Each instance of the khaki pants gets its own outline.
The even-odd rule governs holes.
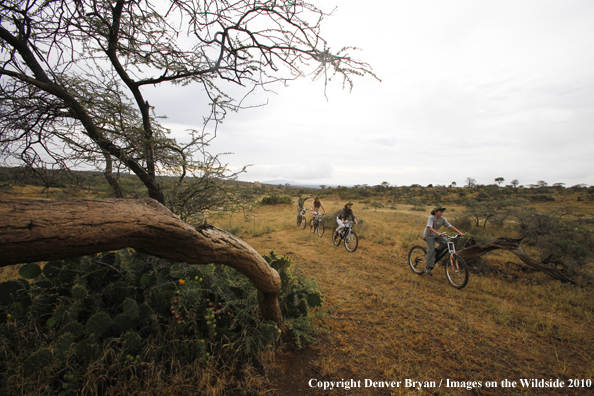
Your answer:
[[[426,263],[426,269],[431,270],[434,268],[435,264],[436,247],[436,243],[442,244],[446,244],[448,240],[444,237],[439,236],[435,237],[426,237],[425,239],[427,243],[428,247]]]

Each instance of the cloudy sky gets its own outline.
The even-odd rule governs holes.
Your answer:
[[[225,159],[234,170],[252,164],[241,179],[248,181],[286,180],[315,185],[375,185],[386,181],[392,185],[463,183],[468,176],[483,184],[493,183],[495,177],[503,177],[508,184],[513,178],[526,185],[542,180],[549,183],[594,184],[594,2],[590,0],[507,0],[475,1],[428,0],[400,1],[312,0],[324,10],[338,9],[323,25],[322,35],[334,50],[348,45],[362,48],[354,56],[370,64],[381,82],[368,77],[356,79],[352,92],[342,90],[339,82],[332,82],[325,97],[323,83],[299,80],[286,87],[276,87],[276,93],[261,94],[255,101],[268,102],[266,106],[228,115],[210,148],[212,153],[232,152]],[[165,124],[180,138],[187,128],[199,129],[202,114],[195,114],[200,94],[192,87],[177,91],[174,101],[165,94],[150,99],[158,111],[170,117]]]

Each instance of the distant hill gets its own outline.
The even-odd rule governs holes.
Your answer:
[[[299,187],[304,187],[320,189],[320,184],[316,184],[300,183],[294,181],[284,180],[267,180],[269,181],[265,181],[261,182],[264,184],[275,185],[284,185],[288,184],[292,186]]]

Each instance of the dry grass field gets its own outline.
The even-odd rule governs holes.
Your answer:
[[[442,266],[437,266],[432,277],[415,275],[407,265],[407,254],[412,245],[426,245],[421,236],[429,211],[411,211],[411,205],[386,203],[380,208],[354,200],[353,211],[364,224],[354,228],[359,237],[359,248],[353,253],[332,244],[330,228],[321,236],[296,227],[294,205],[257,206],[247,218],[239,214],[218,218],[209,218],[208,222],[242,237],[264,256],[272,251],[290,257],[295,268],[316,281],[325,300],[314,321],[320,329],[319,342],[295,350],[285,345],[263,354],[261,364],[245,369],[242,389],[225,390],[223,378],[227,373],[212,374],[220,386],[212,386],[209,394],[324,395],[584,395],[593,394],[594,359],[594,290],[560,283],[544,274],[523,272],[511,263],[520,261],[512,253],[497,251],[484,256],[491,267],[500,268],[499,272],[483,275],[471,273],[469,283],[462,291],[449,286]],[[322,199],[329,214],[340,209],[345,201],[330,195]],[[16,266],[1,270],[3,279],[17,276]],[[451,220],[462,209],[449,205],[445,217]],[[40,197],[37,190],[21,190],[21,197]],[[543,210],[553,209],[556,203],[543,203],[538,207]],[[592,202],[579,202],[585,212],[593,207]],[[585,268],[594,273],[591,262]],[[514,237],[519,235],[492,235]],[[528,245],[526,251],[534,253]]]
[[[309,277],[316,280],[325,300],[323,309],[316,321],[323,331],[318,343],[297,351],[281,349],[263,370],[271,385],[269,394],[286,395],[348,394],[401,395],[504,395],[592,394],[592,387],[586,387],[594,377],[594,342],[592,335],[594,320],[594,294],[592,290],[563,284],[540,273],[525,274],[505,263],[519,261],[511,252],[493,252],[484,257],[492,264],[503,268],[500,274],[481,276],[472,273],[467,287],[459,291],[448,284],[442,265],[437,267],[433,277],[415,275],[407,265],[408,249],[417,244],[424,244],[421,234],[429,212],[411,211],[408,205],[399,205],[394,209],[374,209],[355,201],[354,212],[366,225],[354,230],[360,235],[358,248],[353,254],[332,244],[329,230],[321,237],[295,226],[295,206],[283,205],[257,208],[248,221],[238,217],[217,220],[216,224],[241,236],[263,255],[273,250],[291,257],[293,264]],[[521,380],[563,380],[563,388],[540,382],[523,387]],[[324,201],[329,213],[338,209],[345,203],[327,196]],[[359,385],[346,390],[343,382],[333,389],[317,387],[343,381]]]

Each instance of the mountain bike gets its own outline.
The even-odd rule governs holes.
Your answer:
[[[450,284],[457,289],[461,289],[467,285],[469,274],[468,268],[464,260],[457,254],[455,249],[454,240],[461,237],[461,234],[453,236],[443,234],[448,240],[447,244],[443,244],[436,248],[435,259],[436,264],[443,259],[444,261],[446,276]],[[420,275],[425,272],[427,249],[421,246],[414,246],[410,251],[408,257],[408,262],[413,272]]]
[[[310,222],[310,232],[313,233],[317,230],[318,236],[322,237],[324,233],[324,226],[322,220],[323,214],[317,214],[313,216],[315,216]]]
[[[332,236],[332,240],[335,245],[339,246],[342,240],[344,240],[344,245],[347,251],[353,252],[357,249],[358,245],[358,238],[356,234],[352,231],[353,223],[354,222],[348,221],[345,226],[341,232],[337,234],[336,231],[337,227],[333,229]]]
[[[301,229],[305,229],[306,225],[306,220],[305,216],[306,210],[303,208],[299,208],[299,212],[297,220],[297,226],[303,228]]]

